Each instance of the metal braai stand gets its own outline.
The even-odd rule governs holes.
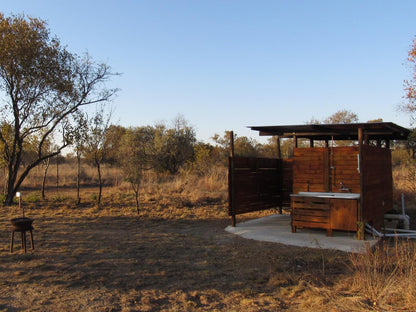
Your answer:
[[[10,252],[13,253],[14,237],[14,232],[21,232],[21,245],[25,253],[27,252],[26,243],[26,232],[30,232],[30,239],[32,252],[34,250],[33,229],[33,219],[25,217],[25,213],[24,208],[22,204],[22,200],[21,193],[17,191],[16,196],[19,201],[19,208],[22,212],[22,217],[15,218],[10,220],[12,225],[11,232]]]

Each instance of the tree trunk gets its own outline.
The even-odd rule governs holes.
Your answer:
[[[42,181],[41,192],[41,198],[44,199],[45,199],[45,189],[47,173],[50,163],[50,158],[47,158],[44,163],[45,165],[43,177]]]
[[[6,194],[7,190],[7,182],[8,174],[7,169],[8,168],[4,167],[4,178],[3,182],[4,180],[3,189],[3,194]]]
[[[38,159],[26,167],[18,178],[17,177],[21,161],[21,155],[15,155],[15,161],[10,163],[7,168],[8,172],[7,183],[6,196],[4,204],[6,206],[12,205],[15,194],[19,189],[24,180],[32,169],[38,165],[44,160],[56,156],[60,153],[59,152],[53,153],[45,157]]]
[[[77,185],[77,204],[78,206],[81,202],[80,191],[80,179],[81,179],[80,175],[81,171],[81,155],[79,151],[77,151]]]
[[[96,163],[98,175],[99,183],[99,191],[97,203],[99,205],[101,204],[102,188],[102,182],[101,169],[100,162],[97,158],[95,161]]]
[[[7,185],[6,196],[4,205],[9,206],[13,204],[13,199],[17,190],[21,183],[16,183],[18,171],[18,169],[20,165],[20,159],[19,155],[15,155],[15,160],[10,162],[8,166],[8,174]]]
[[[140,187],[139,183],[135,184],[136,183],[131,183],[131,186],[135,194],[135,199],[137,212],[139,215],[139,195]]]
[[[59,192],[59,160],[58,156],[60,155],[56,155],[56,190],[58,194]]]
[[[11,191],[12,192],[8,191],[6,195],[5,201],[4,204],[5,206],[9,206],[12,205],[15,192]]]
[[[136,194],[135,192],[136,207],[137,212],[139,215],[139,190],[137,190]]]

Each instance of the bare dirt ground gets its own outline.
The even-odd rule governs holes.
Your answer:
[[[36,204],[28,205],[26,214],[34,219],[35,251],[23,254],[18,242],[12,255],[9,251],[10,231],[9,219],[19,215],[15,207],[0,207],[0,311],[315,311],[319,310],[336,311],[367,310],[368,304],[361,299],[355,300],[354,305],[346,304],[354,295],[348,287],[350,272],[347,254],[335,251],[290,247],[283,245],[243,239],[223,230],[230,223],[224,204],[190,208],[172,209],[147,205],[139,216],[134,208],[105,203],[102,208],[82,207],[54,202],[43,206]]]

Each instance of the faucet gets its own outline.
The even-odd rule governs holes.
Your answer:
[[[341,181],[340,183],[340,187],[339,191],[343,192],[341,191],[350,192],[351,194],[351,189],[346,187],[344,183]]]

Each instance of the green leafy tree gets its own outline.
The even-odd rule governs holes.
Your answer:
[[[210,144],[206,143],[199,142],[194,145],[194,158],[190,166],[194,173],[200,176],[209,176],[213,170],[217,166],[223,166],[223,161],[221,158],[221,151],[216,147]]]
[[[183,167],[187,162],[192,160],[194,155],[194,149],[193,147],[196,142],[196,135],[194,130],[182,116],[178,116],[174,121],[174,126],[171,128],[167,128],[167,126],[162,124],[156,126],[155,140],[156,156],[157,162],[156,169],[160,171],[167,171],[172,174],[177,173],[181,167]]]
[[[355,123],[359,121],[358,115],[349,110],[344,109],[336,112],[323,120],[323,123],[332,124]]]
[[[236,156],[255,157],[259,156],[261,152],[262,145],[255,140],[251,138],[244,136],[239,137],[234,132],[234,151]],[[222,149],[225,162],[230,154],[231,142],[230,144],[231,135],[231,131],[225,131],[223,137],[222,137],[217,134],[215,134],[212,138],[216,144],[217,143]]]
[[[74,114],[89,104],[109,101],[117,90],[106,89],[104,83],[111,76],[110,69],[106,64],[96,64],[88,55],[80,57],[67,51],[60,43],[58,39],[50,36],[50,32],[45,22],[39,19],[28,17],[22,15],[7,17],[0,13],[0,93],[3,97],[0,106],[0,117],[3,125],[0,129],[0,137],[2,158],[7,169],[6,193],[5,204],[10,205],[16,192],[30,171],[43,161],[58,154],[72,142],[73,135],[77,131],[74,120]],[[36,135],[36,157],[26,164],[22,164],[25,144]],[[54,149],[47,148],[48,139],[61,137]]]
[[[278,156],[277,138],[275,136],[271,136],[273,137],[268,138],[267,143],[262,145],[260,149],[260,155],[264,157],[275,158],[279,157]],[[288,139],[286,138],[284,139],[280,139],[280,148],[281,158],[292,158],[293,154],[293,146],[292,139]]]
[[[243,136],[241,137],[236,137],[234,141],[234,146],[236,155],[250,157],[255,157],[259,156],[262,145],[255,140],[251,138],[245,137],[247,136]]]
[[[350,123],[354,123],[359,122],[359,120],[358,115],[351,111],[350,110],[342,109],[323,119],[322,121],[313,117],[310,121],[307,121],[306,124],[337,124]]]
[[[106,133],[105,140],[105,144],[107,149],[107,153],[106,162],[107,162],[112,165],[121,165],[120,160],[120,158],[121,138],[126,134],[127,130],[125,127],[118,125],[110,125]]]
[[[306,122],[306,124],[340,124],[355,123],[359,122],[359,120],[358,115],[351,111],[346,109],[342,109],[325,118],[321,121],[313,117],[310,121]],[[349,146],[354,143],[351,141],[338,141],[333,145],[336,146]],[[308,144],[306,139],[297,144],[303,145],[301,144]],[[318,142],[317,141],[316,146],[322,146],[325,144],[322,142]]]

